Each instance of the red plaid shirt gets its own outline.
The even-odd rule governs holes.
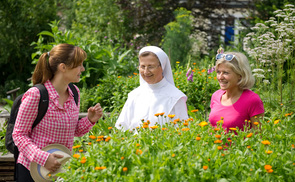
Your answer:
[[[39,124],[32,130],[31,129],[34,121],[38,113],[38,107],[40,96],[38,88],[34,87],[30,88],[23,96],[17,117],[13,133],[13,139],[20,152],[17,163],[22,163],[28,170],[32,161],[44,166],[49,154],[50,153],[40,150],[44,147],[50,144],[58,143],[64,145],[72,151],[73,142],[75,136],[79,137],[84,135],[91,129],[94,124],[89,121],[87,117],[83,118],[79,120],[78,118],[80,102],[80,98],[78,106],[76,104],[71,90],[68,86],[69,96],[63,107],[58,103],[59,95],[49,80],[44,84],[47,89],[49,96],[49,106],[46,114]],[[78,88],[76,87],[78,91],[80,97],[80,93]]]

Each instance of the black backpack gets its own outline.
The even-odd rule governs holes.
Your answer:
[[[13,141],[12,134],[14,128],[15,122],[21,102],[23,94],[20,94],[15,100],[11,109],[9,121],[8,120],[7,127],[5,141],[5,145],[8,151],[10,151],[13,155],[14,153],[15,163],[17,160],[19,152]],[[43,84],[37,84],[33,86],[38,88],[40,92],[40,99],[38,107],[38,114],[32,126],[32,129],[42,120],[47,111],[49,103],[49,99],[48,92],[46,88]],[[74,99],[76,104],[78,105],[78,93],[75,87],[71,82],[69,86],[72,91],[74,95]]]

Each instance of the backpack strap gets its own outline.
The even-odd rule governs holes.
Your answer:
[[[69,86],[74,95],[74,99],[77,106],[78,104],[78,92],[74,85],[71,83],[70,82]]]
[[[49,103],[49,97],[48,92],[46,88],[43,84],[35,84],[37,85],[33,85],[38,88],[40,92],[40,99],[38,109],[38,114],[32,126],[32,129],[42,120],[47,111]]]

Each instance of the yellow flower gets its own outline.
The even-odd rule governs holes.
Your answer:
[[[177,61],[176,60],[176,64],[179,64],[181,62]]]
[[[201,137],[196,137],[197,142],[198,141],[201,140]]]
[[[203,166],[203,169],[206,170],[208,169],[208,166]]]
[[[261,142],[262,144],[266,145],[270,145],[271,143],[267,140],[265,140]]]
[[[274,124],[278,124],[280,120],[276,120],[275,119]]]
[[[208,123],[204,121],[203,121],[197,125],[199,125],[199,126],[203,127],[207,125],[208,125]]]
[[[236,128],[229,128],[230,130],[235,131],[238,129]]]
[[[274,152],[269,150],[268,150],[264,151],[268,154],[270,154]]]
[[[217,143],[222,143],[222,141],[220,140],[216,140],[214,141],[215,145]]]
[[[123,172],[125,172],[129,169],[127,167],[123,167]]]
[[[149,128],[154,129],[155,129],[159,127],[160,126],[158,126],[154,125],[156,126],[152,126]]]
[[[169,119],[170,118],[174,118],[175,116],[175,114],[168,114]]]

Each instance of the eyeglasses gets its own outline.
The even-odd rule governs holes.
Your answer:
[[[139,68],[138,69],[142,71],[145,71],[146,68],[148,71],[153,71],[159,67],[161,65],[153,66],[147,66],[141,65],[137,67]]]
[[[216,56],[216,60],[218,60],[222,58],[223,58],[227,61],[232,61],[233,59],[234,57],[235,59],[235,55],[231,54],[217,54]]]

